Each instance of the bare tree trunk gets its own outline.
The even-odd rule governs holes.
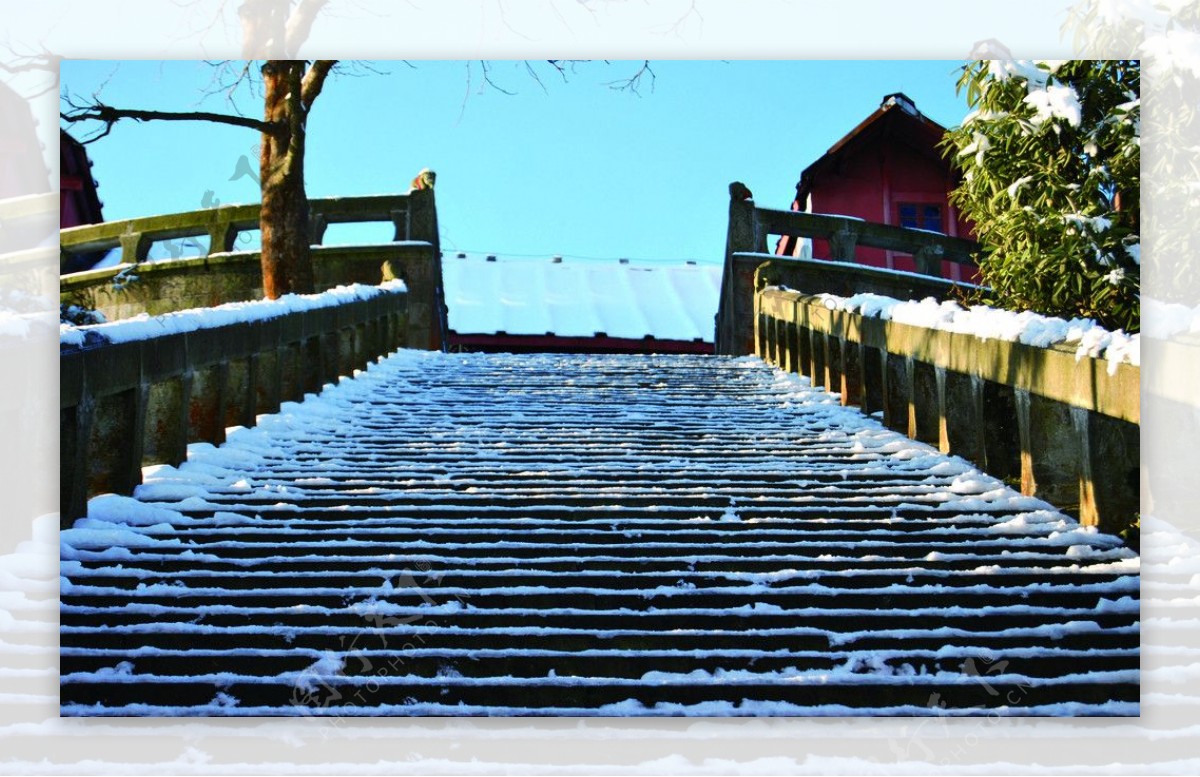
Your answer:
[[[262,246],[261,253],[265,297],[273,299],[287,293],[312,293],[314,289],[313,270],[309,245],[309,210],[304,184],[304,153],[307,110],[301,98],[305,61],[268,60],[262,69],[265,98],[265,120],[269,124],[286,126],[285,131],[263,134],[260,174],[262,197],[260,222]]]
[[[238,8],[242,29],[242,56],[247,60],[262,56],[294,58],[300,47],[307,39],[317,16],[329,0],[300,0],[298,4],[292,0],[244,0]]]

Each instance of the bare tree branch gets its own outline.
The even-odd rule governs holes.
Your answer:
[[[253,61],[226,61],[205,61],[212,69],[213,73],[209,86],[201,93],[203,98],[223,93],[226,101],[233,109],[237,115],[245,115],[237,102],[237,93],[241,87],[245,86],[254,94],[255,80],[252,73]]]
[[[57,89],[59,67],[62,57],[52,53],[43,47],[40,53],[34,54],[19,54],[9,45],[4,46],[15,57],[12,63],[0,61],[0,69],[5,71],[15,76],[25,73],[45,73],[48,77],[46,86],[31,94],[21,95],[27,100],[33,100]]]
[[[127,109],[110,106],[98,102],[86,105],[73,104],[68,98],[67,102],[71,110],[60,113],[60,118],[64,121],[71,123],[90,121],[102,122],[105,126],[102,132],[81,142],[88,144],[108,135],[116,122],[125,119],[131,119],[138,122],[159,120],[172,121],[207,121],[245,127],[269,134],[278,134],[286,131],[287,127],[279,123],[271,123],[246,117],[201,111],[188,111],[182,112]]]
[[[291,57],[297,53],[302,43],[308,38],[316,18],[322,8],[327,4],[329,0],[302,0],[298,8],[293,11],[287,20],[284,35],[286,50]]]
[[[535,82],[542,89],[543,93],[549,93],[537,72],[529,61],[525,61],[525,66],[527,73]]]
[[[497,84],[491,77],[491,63],[487,60],[480,60],[484,85],[496,90],[506,95],[513,96],[516,92],[505,89]]]
[[[636,72],[626,79],[620,79],[606,83],[610,88],[619,91],[628,91],[635,94],[640,94],[640,91],[643,86],[643,81],[648,75],[649,79],[650,91],[653,92],[656,76],[650,64],[649,60],[644,60]]]
[[[303,107],[307,111],[320,93],[324,83],[330,71],[338,60],[316,60],[308,69],[302,80],[300,96]]]

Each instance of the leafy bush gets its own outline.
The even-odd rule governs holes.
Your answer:
[[[1108,328],[1136,332],[1140,327],[1139,169],[1140,165],[1140,66],[1136,60],[1091,61],[974,61],[965,65],[958,84],[972,110],[959,127],[947,133],[943,149],[955,159],[962,172],[962,183],[951,195],[952,202],[976,224],[976,237],[985,247],[980,262],[982,280],[991,289],[980,296],[990,304],[1014,310],[1033,310],[1046,315],[1090,317]]]

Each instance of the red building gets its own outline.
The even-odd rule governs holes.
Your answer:
[[[952,236],[971,237],[972,227],[948,201],[948,194],[957,184],[956,175],[938,145],[947,130],[920,113],[908,96],[898,93],[886,96],[880,107],[802,172],[792,210],[857,217],[867,221],[934,231]],[[916,271],[911,255],[860,246],[856,259],[863,264],[899,270]],[[800,256],[808,249],[806,240],[783,236],[775,248],[778,255]],[[812,257],[827,258],[830,250],[825,240],[812,240]],[[944,262],[943,277],[963,279],[962,268],[956,263]]]
[[[86,224],[99,223],[103,221],[102,204],[98,197],[96,181],[92,178],[91,165],[84,146],[64,131],[60,130],[60,229]]]
[[[64,131],[60,130],[60,228],[103,222],[102,203],[98,198],[97,182],[93,179],[91,169],[92,164],[83,145]],[[88,269],[103,256],[105,252],[73,256],[59,268],[64,273]]]

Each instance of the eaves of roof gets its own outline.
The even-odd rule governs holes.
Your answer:
[[[917,111],[910,100],[902,95],[889,95],[878,108],[838,141],[822,156],[803,170],[797,186],[797,201],[803,203],[811,192],[813,185],[820,174],[834,165],[842,158],[855,152],[869,141],[882,137],[886,137],[908,146],[919,152],[941,160],[941,156],[935,146],[945,134],[946,128]]]

